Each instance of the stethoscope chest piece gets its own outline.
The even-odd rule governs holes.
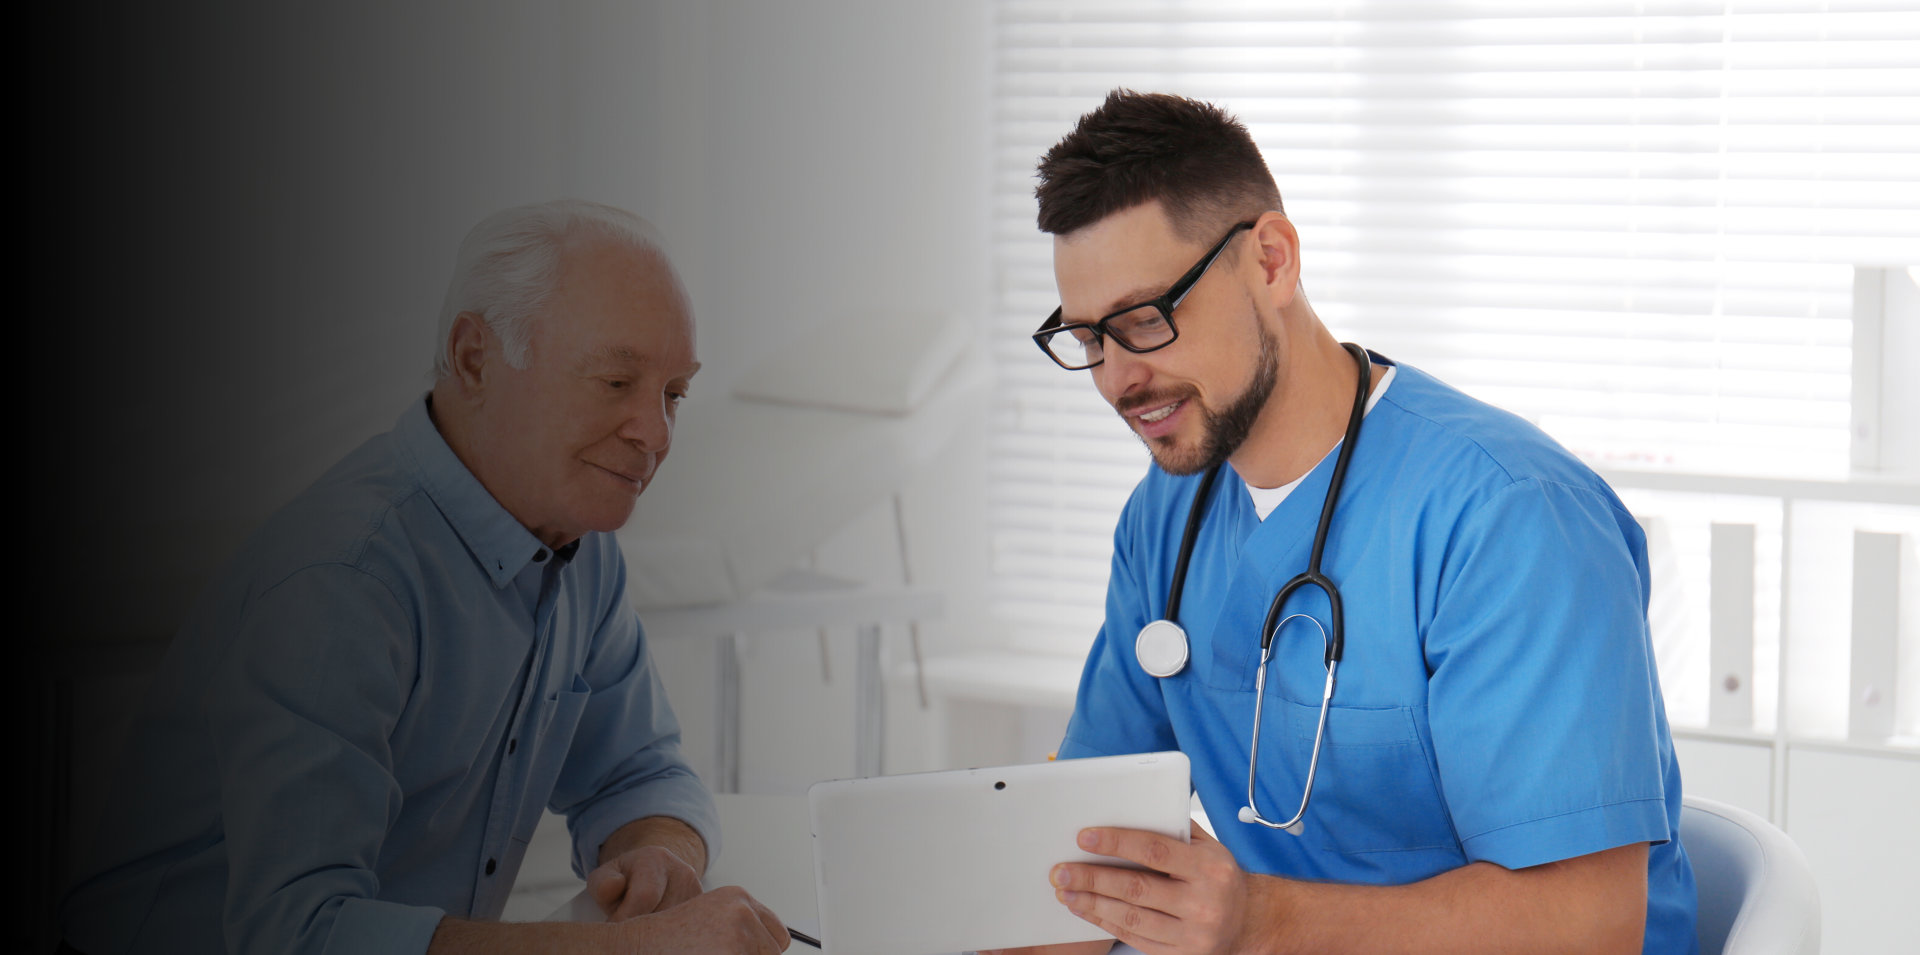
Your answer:
[[[1184,628],[1171,620],[1157,619],[1144,626],[1136,639],[1136,657],[1142,669],[1151,676],[1163,678],[1173,676],[1183,670],[1189,659],[1188,639]]]

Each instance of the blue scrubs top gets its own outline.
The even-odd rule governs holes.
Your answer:
[[[1190,661],[1182,673],[1160,680],[1141,671],[1133,648],[1140,628],[1163,614],[1190,504],[1202,476],[1174,477],[1152,467],[1118,520],[1105,621],[1087,660],[1062,758],[1179,749],[1191,758],[1194,785],[1221,841],[1248,871],[1351,883],[1408,884],[1480,859],[1516,869],[1640,842],[1650,843],[1645,951],[1696,952],[1694,878],[1678,839],[1681,789],[1647,627],[1648,570],[1643,531],[1601,478],[1527,422],[1464,395],[1402,364],[1390,388],[1364,420],[1321,565],[1342,592],[1346,642],[1303,836],[1236,821],[1245,799],[1260,629],[1272,597],[1305,566],[1335,458],[1330,453],[1262,523],[1241,480],[1224,474],[1211,491],[1192,556],[1179,620],[1190,636]],[[1320,629],[1302,619],[1281,628],[1267,674],[1257,792],[1262,814],[1279,821],[1293,816],[1304,785],[1326,675]],[[1328,601],[1309,586],[1290,595],[1285,614],[1304,613],[1328,627]]]

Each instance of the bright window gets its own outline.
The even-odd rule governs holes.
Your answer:
[[[995,149],[996,361],[1002,385],[993,463],[995,607],[1023,647],[1079,653],[1099,625],[1115,517],[1148,460],[1083,374],[1053,367],[1026,337],[1056,303],[1049,240],[1034,228],[1033,167],[1039,156],[1115,86],[1179,93],[1223,104],[1251,127],[1301,234],[1306,292],[1337,337],[1362,343],[1532,420],[1595,465],[1800,477],[1843,477],[1848,470],[1853,266],[1920,263],[1920,16],[1887,3],[1143,2],[1008,0],[997,5]]]

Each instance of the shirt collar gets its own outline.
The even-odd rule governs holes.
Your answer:
[[[391,434],[426,492],[498,589],[506,587],[529,562],[549,560],[556,556],[501,505],[450,448],[429,415],[427,396],[411,404],[397,422]],[[572,555],[575,542],[558,554],[563,562]]]

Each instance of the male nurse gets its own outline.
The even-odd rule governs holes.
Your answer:
[[[1634,519],[1597,475],[1532,426],[1381,353],[1344,348],[1317,316],[1304,291],[1302,246],[1264,161],[1243,126],[1215,106],[1174,96],[1115,91],[1039,163],[1039,228],[1052,235],[1060,307],[1034,335],[1054,362],[1089,381],[1150,450],[1153,463],[1119,516],[1104,624],[1089,653],[1061,758],[1181,749],[1191,758],[1194,785],[1218,840],[1196,824],[1190,843],[1136,830],[1086,829],[1084,848],[1143,868],[1064,863],[1048,873],[1061,903],[1142,952],[1695,952],[1693,875],[1677,835],[1682,793],[1648,638],[1645,540]],[[1342,596],[1344,653],[1330,682],[1331,598],[1312,586],[1294,591],[1278,610],[1261,698],[1261,639],[1274,595],[1307,567],[1340,450],[1355,419],[1359,425],[1318,568]],[[1185,636],[1174,646],[1138,637],[1167,611],[1190,514],[1198,521],[1176,616]],[[1311,793],[1296,831],[1276,827],[1299,808],[1311,776]]]

